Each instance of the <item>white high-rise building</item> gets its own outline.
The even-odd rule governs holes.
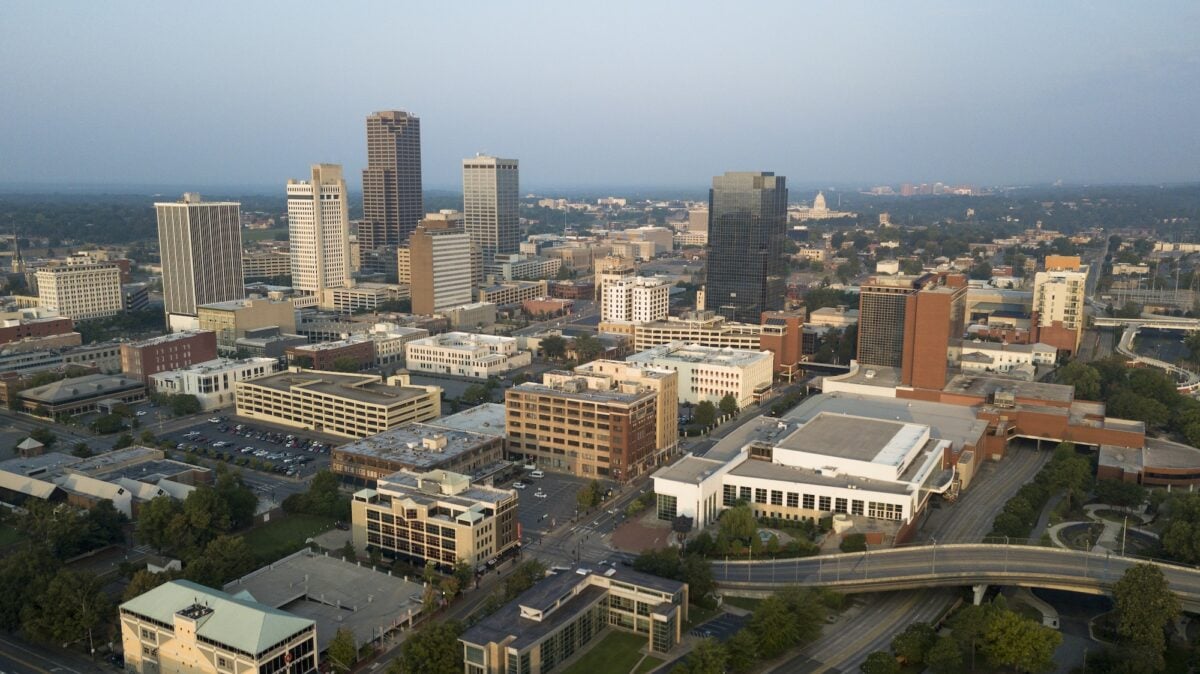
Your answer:
[[[124,299],[120,278],[120,268],[114,264],[74,264],[45,267],[37,270],[36,275],[39,297],[39,306],[55,311],[59,315],[78,321],[113,316],[122,312]]]
[[[1048,264],[1048,270],[1035,274],[1032,309],[1038,340],[1062,350],[1074,353],[1077,349],[1086,323],[1085,307],[1088,265],[1080,265],[1077,257],[1048,256],[1048,260],[1068,261],[1068,264],[1056,265]]]
[[[652,277],[629,276],[606,282],[603,287],[602,314],[601,323],[641,323],[665,320],[669,312],[669,297],[671,285],[668,280]]]
[[[323,289],[347,287],[351,280],[350,250],[348,232],[349,223],[346,185],[340,164],[318,164],[312,166],[311,181],[289,180],[287,184],[288,211],[292,280],[293,287],[301,293],[320,296]]]
[[[164,308],[169,317],[196,317],[199,305],[245,298],[243,271],[240,204],[236,202],[202,202],[198,193],[185,193],[181,201],[155,203],[162,270]]]
[[[485,264],[490,264],[497,254],[511,254],[519,252],[520,234],[518,198],[519,190],[519,173],[518,160],[479,155],[473,158],[463,160],[464,224],[467,232],[482,251]]]

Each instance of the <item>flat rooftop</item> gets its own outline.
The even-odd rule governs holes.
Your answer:
[[[973,408],[959,405],[839,392],[810,396],[783,418],[790,422],[805,422],[824,412],[843,414],[907,423],[916,423],[929,427],[932,438],[950,441],[955,450],[966,444],[975,444],[986,431],[987,421],[978,419]]]
[[[208,331],[185,331],[183,332],[171,333],[128,344],[133,348],[137,348],[162,344],[196,337]]]
[[[116,465],[161,458],[165,455],[162,450],[138,445],[103,453],[83,460],[79,460],[73,468],[77,472],[90,474],[105,471]]]
[[[948,393],[952,393],[990,398],[995,392],[1012,392],[1016,397],[1035,399],[1048,402],[1069,403],[1074,399],[1074,390],[1073,386],[1024,381],[998,377],[960,374],[953,377],[943,390]]]
[[[729,471],[729,475],[818,486],[839,487],[853,486],[859,489],[901,495],[910,493],[910,486],[904,483],[878,480],[846,474],[841,474],[836,476],[824,475],[812,469],[794,467],[753,459],[748,459]]]
[[[287,392],[297,389],[309,390],[327,395],[349,398],[359,402],[378,405],[390,405],[428,394],[425,388],[394,386],[383,383],[379,378],[373,375],[357,375],[324,371],[302,371],[300,372],[284,372],[240,383],[247,385],[264,387]]]
[[[726,462],[699,456],[686,456],[676,462],[662,468],[655,472],[652,476],[679,482],[698,484],[724,466]]]
[[[1157,469],[1180,470],[1188,469],[1200,471],[1200,449],[1187,445],[1158,438],[1146,438],[1145,448],[1130,448],[1111,445],[1101,445],[1099,452],[1099,466],[1116,467],[1128,472],[1138,472]]]
[[[440,501],[455,503],[467,508],[480,502],[495,504],[514,497],[512,491],[491,488],[473,484],[457,494],[447,494],[432,490],[419,488],[416,476],[400,472],[379,479],[376,492],[386,492],[399,493],[418,502],[429,503]]]
[[[777,443],[779,448],[884,465],[895,466],[900,464],[916,442],[920,441],[925,429],[916,424],[823,412]]]
[[[497,436],[454,429],[437,427],[422,423],[412,423],[349,443],[335,449],[335,453],[353,455],[400,463],[417,470],[426,470],[444,463],[459,455],[495,442]]]
[[[302,550],[225,585],[224,592],[244,598],[246,592],[257,602],[316,622],[318,648],[323,651],[341,627],[351,629],[360,645],[379,637],[379,627],[393,624],[396,619],[420,613],[422,584],[336,558]]]
[[[494,403],[485,403],[458,413],[425,422],[426,425],[441,428],[468,431],[496,437],[506,437],[506,408],[504,404]]]
[[[743,367],[762,360],[773,358],[772,353],[765,351],[735,349],[728,347],[709,347],[692,344],[673,343],[673,344],[658,346],[627,357],[627,362],[650,363],[658,361],[669,361],[733,367]]]
[[[577,391],[568,390],[564,388],[533,383],[524,383],[508,390],[521,393],[538,393],[571,399],[602,403],[609,402],[629,404],[647,397],[651,397],[656,394],[651,391],[644,391],[636,393],[625,393],[613,390],[603,390],[581,389]]]
[[[56,452],[47,452],[40,455],[27,458],[18,457],[6,460],[0,462],[0,470],[24,476],[40,476],[49,473],[55,473],[66,467],[79,464],[81,459],[67,454]]]

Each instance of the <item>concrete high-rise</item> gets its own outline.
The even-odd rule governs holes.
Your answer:
[[[787,201],[786,179],[769,172],[727,172],[721,176],[714,177],[709,199],[709,223],[707,257],[706,307],[727,318],[744,322],[757,322],[764,311],[782,309],[786,291],[787,264],[783,254],[786,235]]]
[[[1053,346],[1060,351],[1073,354],[1077,350],[1086,321],[1085,306],[1087,279],[1090,268],[1082,263],[1078,256],[1048,255],[1045,259],[1045,271],[1035,274],[1031,318],[1035,340]]]
[[[243,273],[240,204],[235,202],[203,202],[199,194],[187,192],[179,202],[155,202],[162,273],[164,309],[168,316],[183,319],[197,316],[197,307],[204,304],[245,298]]]
[[[520,238],[518,196],[519,190],[519,173],[518,160],[493,157],[480,155],[463,161],[464,223],[467,232],[482,251],[485,264],[491,264],[497,254],[514,254],[519,252]]]
[[[408,254],[412,310],[416,314],[426,314],[472,303],[471,237],[463,229],[456,212],[441,214],[431,214],[419,224],[409,239]]]
[[[322,290],[348,286],[351,280],[348,229],[349,223],[346,185],[340,164],[319,164],[311,166],[311,181],[289,180],[287,184],[287,198],[292,278],[293,288],[301,293],[320,296]]]
[[[898,384],[916,388],[941,390],[959,365],[965,321],[966,278],[962,274],[942,274],[916,276],[892,276],[872,277],[860,287],[857,360],[861,365],[896,368]]]
[[[405,111],[389,110],[368,115],[366,124],[367,134],[368,165],[363,171],[363,222],[359,225],[358,240],[362,250],[404,244],[424,214],[422,187],[420,129],[420,118]]]

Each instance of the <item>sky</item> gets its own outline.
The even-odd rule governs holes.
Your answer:
[[[460,189],[462,159],[479,152],[520,159],[522,191],[556,188],[663,187],[706,188],[712,176],[727,170],[769,170],[787,176],[790,185],[860,185],[934,182],[977,184],[1195,182],[1200,173],[1200,2],[968,1],[856,2],[772,1],[448,2],[124,2],[12,0],[0,15],[0,183],[66,185],[160,184],[278,189],[317,162],[341,163],[354,190],[365,164],[365,116],[374,110],[405,109],[421,117],[424,187]]]

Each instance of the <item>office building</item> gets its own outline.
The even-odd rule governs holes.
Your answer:
[[[234,404],[234,390],[236,382],[274,374],[277,364],[277,359],[261,357],[236,360],[223,358],[198,363],[179,369],[156,373],[150,376],[150,386],[155,393],[167,395],[191,395],[197,398],[203,410],[209,410]]]
[[[548,282],[544,280],[536,281],[515,281],[503,282],[477,289],[477,301],[486,302],[501,306],[521,304],[525,301],[545,297],[549,294]]]
[[[349,338],[332,342],[322,342],[288,347],[285,352],[290,366],[313,370],[343,371],[360,371],[373,367],[375,360],[374,341],[367,339],[354,340]]]
[[[515,254],[519,252],[520,234],[518,198],[519,188],[519,175],[518,160],[478,155],[463,161],[464,219],[465,227],[473,242],[480,247],[485,265],[491,262],[497,254]]]
[[[199,363],[216,359],[218,355],[217,351],[216,334],[211,331],[199,331],[195,332],[178,332],[137,342],[127,342],[120,344],[122,371],[128,376],[138,379],[149,385],[152,374],[184,368]]]
[[[359,282],[351,286],[336,288],[329,288],[322,291],[320,307],[342,314],[350,314],[362,312],[377,312],[386,308],[388,304],[410,299],[410,287],[402,284]]]
[[[617,278],[606,277],[602,287],[600,327],[601,331],[631,334],[633,330],[633,325],[665,320],[669,312],[671,283],[667,280],[655,277],[624,276]]]
[[[1046,270],[1035,274],[1031,320],[1035,333],[1034,340],[1051,345],[1065,353],[1072,354],[1077,350],[1086,322],[1085,306],[1088,266],[1081,264],[1078,256],[1052,256],[1045,257]]]
[[[203,202],[198,193],[185,193],[179,202],[155,202],[162,273],[164,309],[169,318],[173,315],[196,317],[199,305],[245,298],[240,206],[238,202]]]
[[[444,569],[452,569],[460,560],[475,568],[485,568],[488,561],[516,550],[520,544],[517,517],[518,498],[514,489],[500,489],[474,484],[467,476],[443,470],[416,472],[404,470],[380,479],[375,489],[362,489],[355,493],[351,502],[352,538],[355,549],[377,549],[387,558],[403,560],[423,568],[429,561]]]
[[[444,470],[468,476],[472,482],[479,482],[489,474],[510,465],[504,461],[505,437],[436,426],[431,423],[414,423],[337,447],[333,449],[331,470],[345,481],[358,485],[375,486],[377,481],[401,470],[424,472],[432,470]]]
[[[97,411],[102,404],[106,405],[113,402],[130,403],[146,400],[146,384],[139,379],[123,375],[92,374],[64,379],[41,386],[20,391],[16,397],[20,411],[52,417],[62,415],[79,415]]]
[[[125,669],[140,674],[183,674],[187,672],[308,673],[317,671],[319,653],[315,623],[242,596],[234,596],[185,580],[171,580],[120,605],[119,614]]]
[[[248,333],[270,327],[277,327],[282,334],[294,334],[296,330],[296,310],[290,299],[275,300],[263,298],[250,298],[201,305],[197,309],[197,318],[200,331],[210,331],[215,332],[218,352],[229,354],[237,352],[237,340],[246,337]]]
[[[707,235],[709,228],[709,212],[707,208],[696,208],[688,210],[688,220],[686,228],[688,232]]]
[[[744,322],[756,322],[764,311],[783,308],[788,270],[783,248],[786,237],[787,191],[785,178],[768,172],[729,172],[714,178],[709,200],[709,216],[706,294],[707,306],[722,316]]]
[[[475,302],[444,310],[438,313],[448,321],[450,328],[457,330],[473,330],[480,331],[495,324],[497,320],[497,305],[490,302]]]
[[[258,279],[274,279],[291,276],[291,258],[289,252],[281,250],[272,250],[269,251],[244,252],[242,258],[243,279],[247,280]]]
[[[37,312],[31,312],[24,314],[18,312],[11,317],[0,318],[0,345],[5,345],[29,339],[38,339],[61,336],[78,335],[74,330],[73,320],[67,317],[53,316],[37,317]],[[74,339],[72,344],[61,344],[65,346],[80,344]]]
[[[732,395],[740,408],[762,399],[770,391],[773,377],[773,356],[769,351],[724,349],[677,343],[660,346],[629,356],[626,361],[633,364],[669,369],[678,375],[679,401],[695,404],[705,401],[717,404],[727,395]]]
[[[529,352],[520,350],[516,339],[511,337],[457,332],[450,332],[411,341],[406,344],[406,368],[414,372],[426,372],[483,379],[504,374],[514,369],[531,365],[532,357]]]
[[[311,167],[311,179],[307,181],[290,179],[287,184],[287,193],[292,285],[295,290],[306,295],[319,297],[326,288],[344,287],[350,284],[351,272],[348,232],[349,221],[346,185],[340,164],[318,164]]]
[[[409,240],[408,259],[413,314],[431,314],[444,309],[472,302],[471,238],[456,218],[433,215],[420,223]]]
[[[860,287],[860,298],[857,361],[863,365],[897,369],[899,383],[908,387],[941,389],[958,367],[965,328],[966,278],[959,274],[938,273],[919,276],[894,276],[872,277]]]
[[[79,321],[115,316],[124,310],[124,295],[120,280],[120,270],[115,264],[104,264],[48,266],[38,269],[35,274],[37,285],[39,306],[64,317]]]
[[[422,189],[420,119],[414,115],[397,109],[370,114],[366,119],[368,165],[363,171],[363,222],[359,225],[358,242],[363,251],[386,246],[404,245],[424,213]]]
[[[516,280],[528,280],[550,278],[557,276],[562,264],[562,260],[557,258],[548,258],[537,256],[529,256],[516,253],[510,254],[496,253],[494,258],[488,257],[485,250],[484,255],[484,275],[493,277],[497,280],[511,281]]]
[[[284,372],[248,381],[237,382],[235,388],[237,415],[292,427],[356,438],[367,437],[408,423],[433,419],[440,415],[440,386],[410,386],[407,375],[394,375],[386,380],[378,375],[303,370]]]
[[[857,339],[857,361],[864,366],[872,366],[900,368],[903,360],[905,310],[908,296],[918,289],[919,277],[911,276],[870,277],[860,288],[859,325]]]
[[[506,673],[541,674],[554,671],[574,655],[585,650],[609,627],[644,637],[646,651],[662,656],[680,643],[688,616],[688,584],[615,566],[601,573],[582,568],[567,569],[545,578],[494,613],[467,629],[458,639],[463,646],[464,670],[465,674],[502,674]]]

